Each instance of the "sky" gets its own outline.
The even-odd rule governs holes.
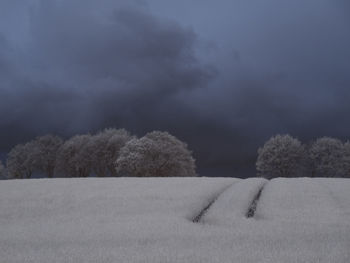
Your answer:
[[[321,136],[331,136],[346,140],[350,137],[350,29],[350,5],[348,0],[177,0],[99,0],[1,0],[0,6],[0,151],[3,157],[15,145],[47,133],[57,134],[67,138],[75,134],[93,132],[109,127],[124,128],[139,136],[153,130],[167,131],[188,143],[195,156],[200,176],[253,176],[257,150],[271,135],[288,133],[306,142]]]

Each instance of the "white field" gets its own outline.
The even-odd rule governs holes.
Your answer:
[[[156,263],[179,262],[193,263],[202,262],[214,263],[237,262],[267,262],[350,263],[350,179],[311,179],[307,178],[266,180],[257,178],[244,180],[228,178],[86,178],[84,179],[44,179],[0,181],[0,263],[25,262],[39,263],[64,262],[115,262],[119,263],[130,262]],[[264,184],[254,218],[246,218],[247,211],[254,198]],[[216,200],[202,217],[199,223],[191,222],[212,200]]]

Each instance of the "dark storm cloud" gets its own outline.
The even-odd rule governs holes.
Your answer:
[[[239,170],[253,172],[256,149],[274,133],[289,133],[305,140],[325,135],[350,138],[350,125],[346,121],[350,112],[350,49],[350,11],[348,1],[319,0],[211,1],[166,1],[160,0],[138,1],[66,1],[13,1],[5,0],[0,3],[0,127],[1,133],[0,148],[5,151],[15,144],[47,132],[69,136],[77,132],[93,131],[109,126],[124,127],[139,135],[154,129],[167,130],[189,143],[201,168],[202,175],[237,175]]]
[[[166,119],[171,118],[160,113],[170,106],[174,115],[180,111],[182,102],[173,100],[178,94],[205,86],[214,73],[214,69],[200,64],[195,57],[194,50],[196,35],[191,29],[185,28],[171,21],[156,18],[143,8],[118,6],[104,16],[93,14],[91,10],[69,2],[52,2],[42,1],[39,5],[32,7],[28,15],[30,37],[26,46],[13,54],[5,49],[5,38],[1,39],[3,54],[11,57],[0,59],[2,68],[12,70],[1,78],[2,87],[1,124],[2,136],[1,147],[7,150],[9,146],[38,134],[50,131],[62,134],[70,135],[75,132],[84,132],[110,126],[127,127],[140,134],[157,127],[166,129]]]
[[[350,71],[350,35],[349,26],[350,10],[344,8],[341,1],[286,1],[268,0],[266,1],[244,1],[220,2],[224,11],[219,18],[221,27],[216,27],[217,31],[210,34],[217,36],[217,49],[215,58],[211,58],[217,66],[220,75],[211,85],[210,90],[197,105],[198,110],[213,118],[219,118],[230,125],[231,129],[245,135],[246,139],[232,146],[241,149],[237,151],[233,150],[224,154],[225,156],[245,150],[244,156],[254,158],[257,147],[272,135],[278,133],[289,133],[302,139],[307,140],[324,135],[341,137],[343,140],[350,137],[350,125],[345,121],[350,112],[349,103]],[[208,0],[207,6],[202,8],[204,15],[211,5]],[[209,110],[207,105],[212,105]]]

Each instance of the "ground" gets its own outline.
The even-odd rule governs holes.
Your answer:
[[[302,178],[288,179],[280,178],[269,180],[258,178],[244,179],[224,178],[86,178],[84,179],[44,179],[0,181],[0,262],[8,263],[17,262],[49,263],[60,262],[148,262],[152,263],[181,262],[208,262],[212,263],[239,262],[316,262],[327,262],[346,263],[350,262],[350,179],[340,179]]]

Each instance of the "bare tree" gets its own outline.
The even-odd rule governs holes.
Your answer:
[[[0,180],[2,177],[2,179],[6,178],[6,170],[1,160],[0,161]]]
[[[44,173],[49,177],[53,177],[58,151],[62,145],[63,141],[60,137],[52,135],[46,135],[44,136],[38,137],[33,141],[34,147],[31,152],[35,161],[36,166],[35,167],[37,171]]]
[[[35,147],[35,143],[32,141],[25,144],[18,144],[9,152],[7,160],[7,168],[9,177],[14,178],[31,178],[36,166],[36,161],[33,154],[32,155],[33,151],[36,151]]]
[[[185,143],[180,141],[175,137],[166,132],[155,131],[145,135],[145,136],[140,139],[132,139],[122,148],[120,155],[116,162],[116,169],[118,173],[128,176],[148,177],[173,176],[196,176],[195,169],[195,161],[192,156]]]
[[[312,176],[325,177],[334,177],[341,176],[344,172],[344,167],[343,163],[344,159],[344,145],[340,140],[328,137],[323,137],[318,139],[313,143],[309,149],[309,157],[311,161],[312,171]]]
[[[77,135],[73,137],[68,140],[60,147],[57,158],[57,172],[61,173],[65,176],[70,177],[86,177],[90,175],[91,167],[91,152],[89,151],[90,147],[88,147],[91,137],[91,135]]]
[[[92,137],[88,146],[91,153],[91,163],[93,171],[95,172],[97,176],[102,177],[109,175],[112,176],[116,176],[115,164],[115,160],[118,158],[120,150],[132,137],[125,129],[116,129],[110,128],[98,133]]]
[[[342,162],[343,164],[343,177],[345,177],[350,178],[350,143],[348,140],[344,145],[344,150]]]
[[[258,158],[256,164],[256,168],[259,174],[267,178],[284,177],[291,177],[300,176],[303,171],[303,165],[305,158],[305,150],[303,146],[299,140],[294,138],[289,135],[276,135],[268,140],[263,147],[258,149]]]

